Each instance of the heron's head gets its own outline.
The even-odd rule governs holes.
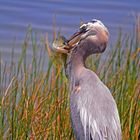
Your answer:
[[[75,34],[70,37],[70,39],[65,42],[63,48],[61,48],[64,51],[61,53],[66,53],[70,52],[73,48],[80,46],[80,48],[81,48],[88,53],[87,55],[94,53],[99,53],[103,52],[106,48],[108,41],[109,37],[109,33],[107,29],[103,23],[99,20],[93,19],[92,21],[82,24],[79,29]],[[61,49],[60,48],[56,48],[59,49]],[[59,52],[61,52],[60,50]]]

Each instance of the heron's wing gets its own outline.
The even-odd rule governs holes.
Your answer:
[[[80,117],[84,130],[86,136],[87,132],[88,131],[92,138],[92,139],[96,139],[105,140],[103,139],[112,140],[120,140],[121,138],[121,133],[120,122],[116,104],[109,90],[108,89],[93,72],[89,73],[90,72],[86,72],[88,73],[81,76],[82,77],[80,81],[79,86],[80,86],[78,95],[77,106],[78,109],[80,114]]]

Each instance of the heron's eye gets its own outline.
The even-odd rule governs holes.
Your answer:
[[[82,25],[80,28],[80,32],[86,32],[87,28],[87,26],[86,25]]]

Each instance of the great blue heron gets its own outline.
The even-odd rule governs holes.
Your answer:
[[[91,21],[82,25],[77,33],[76,33],[60,47],[53,44],[53,50],[60,53],[64,53],[68,54],[68,62],[66,71],[67,71],[68,78],[70,82],[70,89],[71,93],[70,97],[70,101],[71,117],[73,130],[77,140],[121,140],[121,129],[119,117],[117,107],[115,101],[112,96],[109,90],[101,81],[95,73],[85,67],[85,61],[88,56],[92,54],[99,53],[103,53],[106,48],[108,42],[109,34],[107,29],[101,21],[95,19]]]

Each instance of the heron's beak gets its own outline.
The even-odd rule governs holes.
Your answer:
[[[79,31],[75,33],[74,33],[67,42],[67,45],[71,48],[72,48],[80,41],[81,37],[81,34],[82,36],[83,32]]]
[[[81,35],[85,32],[79,31],[75,33],[70,37],[71,38],[67,40],[65,39],[64,38],[62,45],[59,45],[55,42],[53,43],[52,48],[55,52],[61,53],[65,53],[65,54],[69,53],[72,48],[74,48],[75,45],[80,41],[81,37]]]

